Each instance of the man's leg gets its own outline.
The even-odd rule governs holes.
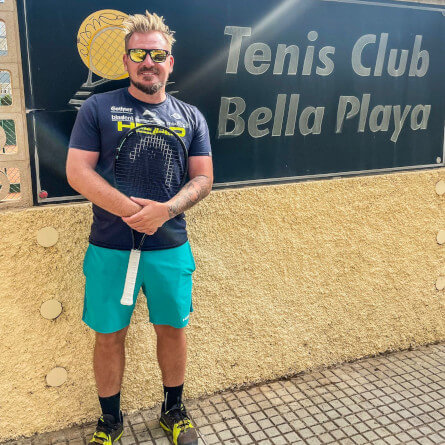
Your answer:
[[[96,333],[96,339],[94,351],[94,370],[97,388],[99,397],[103,398],[112,396],[120,392],[125,364],[125,339],[128,327],[114,333],[106,334]]]
[[[186,341],[185,328],[176,328],[166,325],[154,325],[157,336],[157,352],[158,362],[161,370],[164,386],[164,396],[165,398],[162,409],[160,423],[164,429],[172,433],[174,445],[198,445],[198,439],[197,433],[190,420],[182,402],[182,392],[185,374],[186,358]]]
[[[162,375],[164,385],[168,387],[176,387],[184,383],[186,360],[186,339],[185,328],[178,329],[167,325],[153,325],[157,335],[157,356]]]
[[[93,362],[97,388],[101,407],[103,413],[98,422],[97,428],[90,442],[91,444],[111,445],[121,437],[123,432],[123,420],[120,410],[120,391],[125,364],[125,339],[128,328],[127,327],[116,332],[108,334],[104,334],[96,332],[96,337]]]
[[[120,408],[120,390],[125,364],[125,339],[130,322],[134,306],[125,306],[120,304],[126,275],[130,252],[126,251],[109,249],[90,244],[86,253],[84,261],[84,272],[86,277],[84,306],[82,319],[86,325],[96,332],[93,360],[95,378],[102,414],[99,419],[96,430],[90,442],[102,445],[110,445],[121,437],[123,430],[123,420]],[[139,273],[136,281],[135,294],[141,285],[142,278]]]

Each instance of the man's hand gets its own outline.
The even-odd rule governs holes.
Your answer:
[[[139,232],[151,235],[155,233],[159,227],[161,227],[166,221],[170,219],[168,207],[165,203],[160,203],[155,201],[133,197],[130,199],[143,207],[141,210],[135,214],[129,217],[124,217],[121,219],[133,229]]]

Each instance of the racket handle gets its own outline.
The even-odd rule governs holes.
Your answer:
[[[126,305],[130,306],[133,305],[133,297],[138,269],[140,259],[141,251],[139,250],[131,249],[130,254],[129,261],[127,270],[126,277],[123,294],[120,302],[122,305]]]

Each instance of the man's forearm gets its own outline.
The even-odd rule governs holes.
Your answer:
[[[168,210],[170,218],[172,218],[181,213],[187,210],[204,198],[210,193],[212,186],[212,179],[204,175],[198,175],[187,183],[180,191],[180,192],[167,202]]]
[[[68,176],[69,184],[77,191],[90,201],[105,210],[115,215],[122,217],[130,216],[138,212],[142,207],[134,202],[126,196],[113,187],[94,170],[86,169],[74,175]]]

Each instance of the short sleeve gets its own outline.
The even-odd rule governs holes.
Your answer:
[[[204,117],[199,110],[195,109],[196,125],[194,135],[189,148],[189,156],[211,156],[212,154],[209,133],[208,127],[206,121]]]
[[[69,147],[90,151],[100,151],[101,147],[101,140],[98,122],[97,103],[95,96],[93,96],[85,101],[79,110],[72,131],[69,144]]]

